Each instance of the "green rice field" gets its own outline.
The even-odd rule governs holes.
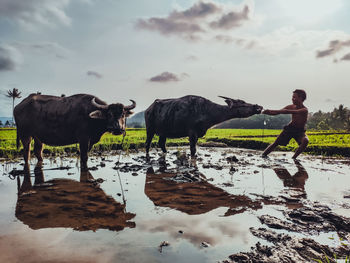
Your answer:
[[[236,147],[262,150],[275,140],[281,130],[244,129],[243,129],[210,129],[204,137],[199,139],[198,143],[204,145],[209,145],[215,143],[224,143],[230,147]],[[317,154],[331,156],[335,155],[338,156],[350,157],[350,133],[343,131],[311,131],[307,133],[309,140],[309,144],[306,152],[313,154]],[[16,145],[16,129],[12,128],[0,128],[0,157],[12,157],[20,155],[22,145],[18,151]],[[127,134],[124,140],[122,148],[125,150],[132,149],[141,149],[145,147],[146,133],[145,129],[127,129]],[[106,132],[102,137],[99,143],[94,146],[93,151],[97,152],[115,150],[121,148],[122,136],[115,136]],[[53,147],[44,145],[44,154],[76,153],[78,149],[78,145],[71,145],[60,147]],[[182,138],[178,139],[167,139],[167,146],[177,146],[189,144],[188,138]],[[295,150],[297,143],[293,140],[285,147],[279,147],[278,150],[287,151]],[[152,147],[156,146],[158,139],[156,135],[153,140]]]

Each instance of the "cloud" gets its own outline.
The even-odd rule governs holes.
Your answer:
[[[349,53],[345,55],[340,59],[343,60],[349,60],[350,62],[350,53]]]
[[[327,103],[336,103],[336,100],[335,100],[328,98],[324,101]]]
[[[0,44],[0,72],[3,71],[13,71],[17,69],[17,68],[21,63],[21,56],[19,52],[13,47],[8,45]]]
[[[12,44],[19,49],[24,50],[26,50],[30,52],[36,52],[49,54],[54,56],[57,58],[63,59],[67,58],[70,53],[70,51],[57,43],[53,42],[48,42],[30,43],[16,42]]]
[[[350,40],[347,41],[333,40],[329,42],[329,46],[327,49],[319,51],[316,52],[316,57],[319,58],[325,57],[328,56],[333,55],[341,50],[345,47],[350,47]]]
[[[237,33],[233,36],[226,34],[218,34],[212,37],[214,41],[219,41],[226,44],[234,44],[246,50],[250,50],[256,54],[260,54],[272,56],[296,56],[298,53],[300,56],[313,58],[315,55],[315,51],[320,44],[321,43],[329,43],[335,39],[346,39],[350,36],[343,31],[323,30],[297,30],[296,28],[288,26],[289,27],[283,27],[268,33],[256,36],[242,32]]]
[[[216,35],[214,39],[220,42],[227,44],[233,43],[240,47],[244,48],[245,49],[250,49],[254,48],[257,44],[256,40],[239,38],[235,38],[231,36],[227,35]]]
[[[166,36],[175,35],[187,40],[200,40],[202,35],[211,34],[213,30],[220,30],[224,29],[226,30],[241,26],[245,20],[249,20],[248,16],[249,8],[246,4],[242,11],[232,11],[232,7],[229,7],[231,11],[227,13],[228,6],[212,2],[208,3],[200,1],[184,11],[173,10],[167,17],[153,17],[146,19],[140,19],[136,22],[135,26],[137,29],[154,31]]]
[[[172,73],[168,72],[164,72],[160,74],[149,79],[149,81],[154,82],[176,82],[181,80],[186,77],[188,77],[190,76],[186,73],[182,73],[180,77]]]
[[[103,77],[102,74],[99,73],[95,71],[87,71],[87,75],[90,76],[100,79]]]
[[[197,24],[180,21],[173,21],[172,19],[162,18],[151,18],[147,20],[140,19],[137,23],[137,28],[142,29],[146,29],[152,31],[157,31],[164,35],[171,35],[173,34],[178,35],[190,40],[198,39],[194,34],[200,32],[204,32],[204,30]]]
[[[170,19],[177,20],[192,20],[200,18],[204,18],[212,14],[214,14],[221,10],[221,8],[212,3],[209,3],[199,2],[195,4],[190,8],[186,10],[181,12],[177,11],[173,11],[169,16]]]
[[[62,24],[67,26],[71,24],[71,18],[66,14],[65,9],[69,4],[72,0],[0,0],[0,16],[9,20],[17,23],[21,26],[27,29],[33,29],[36,25],[40,25],[51,26],[57,23]],[[88,2],[80,0],[83,2]]]
[[[232,29],[232,28],[241,26],[243,21],[245,20],[249,20],[248,13],[249,15],[249,7],[245,6],[241,12],[233,12],[235,11],[229,12],[230,13],[224,15],[218,20],[210,23],[210,27],[217,29],[223,29],[227,30]]]
[[[198,57],[194,55],[188,55],[190,56],[186,57],[186,60],[191,61],[197,61],[198,59]]]

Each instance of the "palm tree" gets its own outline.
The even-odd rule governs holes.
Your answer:
[[[20,94],[22,93],[20,92],[19,92],[17,88],[13,88],[12,92],[11,90],[8,90],[7,94],[6,96],[13,99],[13,103],[12,112],[13,114],[14,106],[14,102],[16,98],[21,98]],[[12,113],[12,124],[14,124],[14,116]]]

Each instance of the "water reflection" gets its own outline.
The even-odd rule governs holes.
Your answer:
[[[293,209],[302,207],[303,205],[301,201],[307,198],[307,194],[305,190],[305,183],[308,178],[308,174],[306,170],[300,163],[296,163],[297,171],[294,175],[291,175],[287,169],[283,167],[278,167],[273,169],[276,174],[283,182],[283,186],[287,188],[283,191],[289,195],[290,197],[282,196],[286,201],[286,205],[289,209]]]
[[[205,180],[205,176],[199,173],[197,169],[183,169],[167,170],[166,167],[162,166],[155,172],[152,166],[146,171],[145,193],[155,206],[167,207],[172,208],[191,215],[203,214],[219,207],[227,207],[229,208],[224,215],[227,216],[242,213],[248,209],[262,209],[261,202],[255,201],[244,195],[233,195],[228,193],[222,189],[215,186]]]
[[[306,170],[301,164],[297,164],[296,166],[298,170],[294,175],[291,175],[287,169],[283,167],[278,167],[273,169],[277,176],[282,180],[285,187],[294,188],[296,188],[296,190],[305,191],[305,183],[308,178],[308,174]]]
[[[136,223],[128,221],[135,217],[135,214],[125,212],[125,206],[117,202],[100,188],[89,171],[81,171],[80,178],[80,182],[69,179],[55,179],[45,182],[42,167],[37,166],[34,171],[35,174],[34,185],[32,185],[31,174],[28,172],[24,174],[22,184],[20,176],[17,176],[18,197],[16,207],[16,217],[32,229],[67,227],[82,231],[88,230],[107,229],[118,231],[122,230],[126,227],[134,228]]]

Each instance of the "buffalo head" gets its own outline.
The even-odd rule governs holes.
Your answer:
[[[235,114],[235,117],[239,117],[242,118],[251,116],[255,114],[260,114],[263,108],[262,106],[255,104],[249,104],[242,100],[237,100],[226,97],[220,96],[219,97],[223,98],[228,105],[229,108],[232,113]]]
[[[89,114],[90,118],[95,119],[103,119],[107,121],[107,130],[115,135],[119,135],[124,133],[126,128],[125,119],[134,112],[130,111],[136,107],[135,101],[131,100],[132,104],[128,106],[124,106],[124,105],[119,103],[106,105],[96,103],[95,98],[93,98],[91,102],[98,110],[94,111]]]

